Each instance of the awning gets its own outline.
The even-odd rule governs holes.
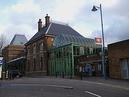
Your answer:
[[[7,64],[13,62],[23,59],[25,59],[25,57],[23,56],[18,58],[8,61],[10,62],[7,62]]]
[[[91,63],[89,64],[101,62],[103,60],[90,60],[92,61],[87,61],[81,62],[79,63],[84,64],[85,63],[86,64]]]

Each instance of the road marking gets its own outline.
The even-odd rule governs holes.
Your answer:
[[[63,88],[68,89],[73,89],[73,87],[68,86],[56,85],[45,85],[43,86],[55,87]]]
[[[97,97],[103,97],[92,92],[86,91],[84,92]]]

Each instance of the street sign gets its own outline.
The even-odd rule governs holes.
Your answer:
[[[96,44],[101,44],[102,42],[101,38],[97,37],[95,39]]]
[[[3,60],[0,60],[0,65],[4,64],[3,63]]]

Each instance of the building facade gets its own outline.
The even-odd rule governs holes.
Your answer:
[[[48,70],[47,71],[48,67],[48,64],[47,66],[48,62],[48,50],[51,46],[53,41],[53,36],[49,35],[51,36],[47,35],[44,35],[44,36],[33,42],[31,42],[29,41],[26,45],[27,55],[26,59],[27,57],[26,70],[26,75],[29,76],[34,76],[32,75],[36,76],[34,75],[38,76],[43,75],[47,75],[48,73],[47,74]]]
[[[118,43],[109,44],[108,47],[108,51],[109,67],[109,74],[111,78],[124,79],[129,79],[129,40],[123,40],[125,41],[116,42]]]
[[[76,69],[75,71],[76,66],[75,57],[78,56],[83,55],[87,52],[88,54],[88,50],[90,52],[94,52],[95,49],[99,46],[95,44],[95,40],[94,39],[86,38],[81,35],[71,27],[67,24],[61,23],[57,23],[50,21],[50,17],[47,15],[46,14],[45,21],[45,25],[42,25],[42,23],[41,19],[39,19],[38,24],[38,32],[25,44],[27,52],[27,58],[26,73],[28,76],[31,75],[50,75],[57,76],[62,75],[69,76],[71,77],[75,75]]]
[[[16,34],[13,38],[11,42],[8,46],[4,47],[2,51],[3,59],[5,71],[8,71],[6,72],[10,73],[14,71],[20,72],[20,73],[24,74],[25,68],[25,60],[26,60],[25,56],[26,52],[25,51],[25,47],[24,45],[27,41],[26,37],[23,35]]]

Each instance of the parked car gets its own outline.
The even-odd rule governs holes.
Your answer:
[[[10,77],[14,79],[15,78],[17,78],[22,77],[22,73],[21,75],[20,71],[16,70],[12,70],[8,73],[10,73]]]

